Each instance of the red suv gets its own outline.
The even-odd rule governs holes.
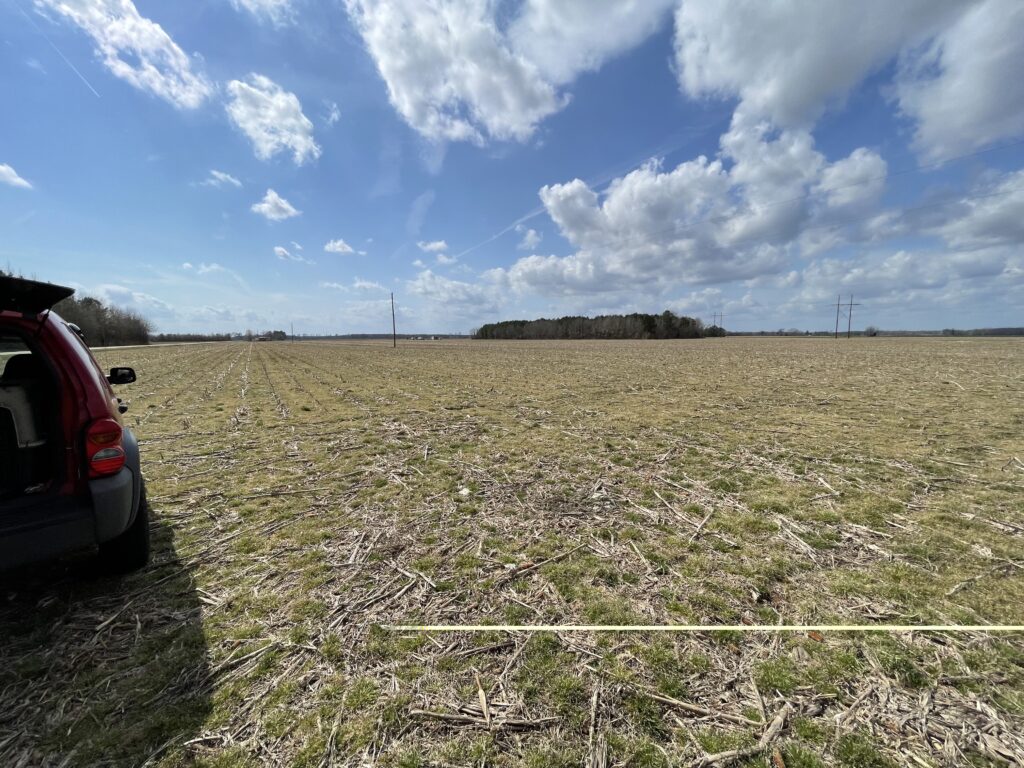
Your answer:
[[[135,381],[134,369],[114,368],[105,375],[75,328],[61,319],[50,307],[73,293],[71,288],[0,275],[0,517],[0,570],[85,549],[97,549],[101,567],[108,572],[125,572],[145,566],[149,557],[149,523],[137,441],[120,419],[125,409],[110,387]]]

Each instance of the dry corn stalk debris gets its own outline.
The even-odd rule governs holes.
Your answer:
[[[1024,764],[1024,639],[1019,635],[903,632],[871,637],[847,633],[667,635],[607,633],[398,633],[379,628],[394,623],[606,624],[1023,623],[1021,430],[1024,420],[1024,357],[1016,340],[864,340],[841,346],[822,340],[725,340],[673,343],[421,344],[392,350],[376,344],[219,344],[100,353],[102,363],[133,363],[140,379],[122,393],[142,444],[153,506],[154,563],[120,582],[95,579],[83,560],[3,576],[0,608],[0,765],[95,765],[917,765]]]

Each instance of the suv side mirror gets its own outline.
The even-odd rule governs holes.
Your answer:
[[[136,375],[134,369],[130,367],[116,367],[110,369],[110,373],[107,377],[107,381],[111,384],[129,384],[136,381]]]

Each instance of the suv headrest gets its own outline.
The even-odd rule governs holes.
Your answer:
[[[41,378],[44,374],[43,368],[38,358],[30,353],[20,353],[9,358],[5,366],[2,378],[4,382],[15,380],[36,379]]]

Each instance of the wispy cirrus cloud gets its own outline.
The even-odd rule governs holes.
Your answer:
[[[308,264],[315,264],[315,262],[306,258],[298,253],[293,253],[282,246],[275,246],[273,249],[274,254],[278,259],[282,260]]]
[[[279,26],[294,21],[294,11],[291,0],[231,0],[232,4],[236,9],[247,11],[259,20]]]
[[[388,290],[384,285],[378,282],[355,277],[350,285],[335,281],[321,281],[319,284],[320,287],[346,293],[354,291],[373,292],[383,292]]]
[[[239,286],[247,291],[251,289],[248,282],[236,271],[215,262],[206,263],[202,262],[197,266],[193,265],[189,262],[182,263],[182,269],[186,271],[193,272],[197,275],[201,276],[214,275],[226,275],[236,282]]]
[[[324,123],[329,127],[334,125],[341,119],[341,113],[338,104],[332,101],[325,101]]]
[[[236,178],[228,173],[213,169],[211,169],[208,176],[204,181],[200,182],[200,186],[219,187],[228,185],[240,188],[243,184]]]
[[[353,288],[357,290],[368,291],[387,291],[386,287],[377,281],[366,280],[356,277],[353,282]]]

